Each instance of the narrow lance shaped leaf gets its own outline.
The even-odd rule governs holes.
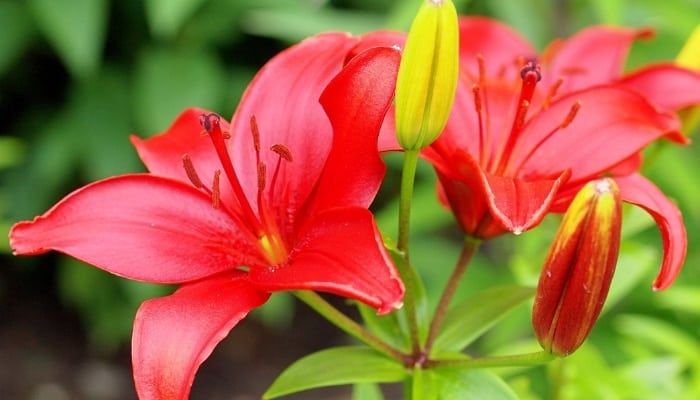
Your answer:
[[[450,0],[426,0],[419,10],[409,32],[397,79],[396,98],[396,129],[399,143],[402,148],[412,150],[424,148],[432,143],[444,129],[453,104],[457,85],[458,73],[459,31],[455,7]]]
[[[537,289],[532,317],[534,329],[539,342],[545,350],[559,356],[565,356],[576,350],[586,339],[599,315],[606,299],[616,264],[620,245],[621,225],[621,198],[617,185],[612,179],[605,178],[590,182],[580,190],[567,210],[547,256]]]
[[[338,385],[371,382],[397,382],[402,380],[407,376],[402,364],[365,347],[336,347],[311,354],[297,361],[287,368],[273,383],[263,395],[263,399],[270,399],[310,389]]]

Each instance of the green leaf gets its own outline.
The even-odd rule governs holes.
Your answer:
[[[647,348],[658,349],[665,353],[673,353],[677,358],[691,363],[700,359],[700,345],[696,338],[687,333],[680,327],[659,319],[647,316],[626,314],[618,316],[615,321],[616,329],[626,335],[635,340],[643,342]]]
[[[0,76],[19,58],[22,53],[29,45],[34,34],[30,18],[25,7],[18,2],[5,1],[0,3],[0,26],[2,26],[2,40],[0,40]]]
[[[18,138],[10,137],[4,137],[0,137],[0,169],[2,169],[19,164],[25,158],[25,143]]]
[[[9,245],[9,241],[7,240],[4,240],[0,241],[0,254],[9,254],[11,250]],[[12,225],[13,224],[5,221],[0,221],[0,230],[3,234],[7,234],[9,231]]]
[[[434,349],[438,351],[460,351],[494,325],[510,311],[530,298],[534,293],[534,288],[511,285],[505,285],[486,289],[463,300],[448,311],[439,334],[435,340]]]
[[[374,383],[360,383],[353,385],[352,400],[384,400],[383,394],[378,384]]]
[[[626,298],[634,288],[639,286],[640,282],[647,279],[649,283],[647,283],[645,289],[651,286],[651,271],[657,264],[659,255],[657,249],[652,246],[641,244],[632,240],[622,241],[616,269],[616,273],[611,284],[610,290],[604,306],[603,313],[614,308],[619,302]]]
[[[416,370],[413,375],[412,400],[448,400],[471,399],[507,400],[516,400],[517,396],[503,380],[495,374],[487,370],[462,368],[439,368],[428,370]]]
[[[700,316],[700,288],[696,287],[675,285],[671,290],[669,290],[659,293],[656,298],[660,306],[674,311],[678,311],[690,314],[694,314],[696,316]]]
[[[155,36],[163,38],[170,38],[176,35],[182,26],[207,0],[146,0],[145,5],[146,13],[151,30]]]
[[[338,347],[320,351],[304,357],[291,365],[278,377],[263,395],[263,399],[270,399],[297,392],[310,389],[337,385],[374,382],[398,382],[406,378],[407,374],[403,365],[367,347]]]
[[[108,0],[65,0],[61,1],[47,0],[29,0],[28,5],[41,31],[57,52],[64,63],[74,76],[83,78],[94,73],[99,66],[108,20]]]
[[[384,315],[377,315],[376,309],[359,302],[355,302],[366,327],[373,333],[382,340],[397,348],[406,352],[410,349],[409,339],[399,320],[398,311]]]
[[[345,31],[355,34],[361,34],[381,28],[383,24],[382,18],[375,14],[349,10],[334,10],[329,8],[311,9],[304,7],[294,7],[296,8],[257,10],[248,12],[242,20],[242,27],[246,32],[282,40],[291,43],[296,42],[317,33],[327,31]]]
[[[619,0],[594,0],[589,3],[596,12],[597,12],[600,22],[612,25],[618,25],[621,23],[624,7],[623,1]]]
[[[229,86],[219,59],[209,52],[188,49],[178,50],[159,49],[146,52],[139,61],[135,75],[135,114],[140,131],[149,134],[164,131],[172,122],[177,115],[187,107],[195,106],[217,111],[221,107]],[[229,119],[233,113],[233,106],[222,112],[224,118]]]

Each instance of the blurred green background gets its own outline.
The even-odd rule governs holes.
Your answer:
[[[99,0],[0,0],[0,231],[7,232],[13,222],[40,214],[70,191],[92,180],[143,169],[127,139],[131,132],[144,137],[163,131],[184,107],[206,107],[230,118],[244,88],[257,69],[276,52],[305,37],[328,29],[360,33],[379,28],[406,30],[420,0],[146,0],[142,2]],[[625,220],[625,241],[609,303],[589,342],[573,356],[544,367],[525,370],[498,370],[524,399],[695,399],[700,398],[700,227],[700,151],[694,146],[679,148],[662,145],[653,149],[646,172],[685,212],[690,244],[686,267],[675,285],[663,294],[649,290],[660,261],[661,240],[650,218],[637,210],[628,210]],[[11,257],[6,239],[0,246],[0,399],[134,399],[130,375],[129,342],[133,314],[142,300],[168,293],[172,288],[129,282],[56,254],[30,258]],[[586,25],[601,23],[655,27],[656,39],[634,45],[629,67],[652,61],[673,59],[691,30],[700,22],[700,0],[598,0],[594,1],[534,0],[454,0],[462,14],[490,15],[514,26],[541,49],[554,37],[567,36]],[[278,372],[300,355],[346,340],[329,325],[281,294],[237,328],[204,365],[195,382],[193,398],[222,399],[257,399]],[[449,215],[436,204],[433,172],[421,165],[414,209],[413,258],[435,298],[459,252],[459,235]],[[494,284],[515,282],[534,285],[557,217],[547,219],[542,227],[516,238],[507,237],[487,243],[466,276],[460,296]],[[520,307],[469,350],[474,354],[495,354],[538,349],[531,333],[528,307]],[[394,233],[396,214],[394,199],[400,158],[387,157],[390,170],[376,210],[381,228]],[[319,391],[289,398],[350,398],[347,389]]]

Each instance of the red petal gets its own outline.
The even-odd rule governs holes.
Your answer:
[[[214,348],[249,311],[263,304],[269,296],[250,287],[248,283],[238,275],[226,275],[213,279],[209,279],[181,287],[172,295],[147,301],[141,305],[135,318],[132,342],[132,358],[135,382],[139,398],[143,400],[180,399],[187,399],[197,370],[203,361],[210,355]]]
[[[406,39],[406,33],[394,31],[373,31],[359,37],[359,42],[350,50],[346,56],[346,63],[356,56],[371,48],[378,47],[393,47],[400,51],[404,47]]]
[[[446,128],[433,145],[438,152],[448,155],[458,149],[465,149],[483,165],[487,165],[500,152],[510,132],[516,109],[512,105],[517,99],[519,88],[504,80],[489,80],[479,85],[481,102],[481,127],[479,121],[472,84],[462,76],[458,83],[455,101]]]
[[[499,223],[487,228],[482,226],[484,219],[488,217],[489,212],[488,201],[483,191],[482,178],[483,174],[477,162],[467,153],[461,150],[444,158],[434,157],[431,150],[436,145],[435,143],[423,153],[436,170],[439,179],[438,192],[438,197],[442,203],[449,206],[463,231],[469,234],[487,238],[499,235],[506,231]]]
[[[495,175],[483,171],[477,162],[466,152],[458,150],[448,164],[436,165],[444,192],[462,227],[466,232],[485,238],[493,237],[508,231],[519,234],[537,225],[547,213],[559,188],[568,178],[568,171],[564,171],[555,179],[545,179],[530,181]],[[490,219],[485,215],[487,206],[493,220],[498,221],[497,225],[482,226],[482,224]],[[444,166],[451,166],[454,171],[445,171]]]
[[[546,82],[553,82],[561,77],[564,81],[558,92],[563,94],[591,86],[609,83],[621,76],[626,58],[630,47],[636,38],[651,36],[651,31],[625,28],[597,26],[581,30],[565,42],[554,56],[550,65],[543,75]]]
[[[385,172],[385,166],[378,154],[377,145],[378,136],[385,115],[392,101],[400,58],[400,54],[396,49],[374,47],[355,57],[331,82],[321,97],[321,101],[333,126],[333,146],[315,192],[310,214],[326,209],[340,206],[345,207],[349,206],[368,207],[373,200],[378,190]]]
[[[479,67],[477,60],[477,55],[483,56],[486,76],[494,77],[503,73],[505,68],[511,69],[515,73],[519,57],[533,58],[538,54],[525,39],[517,32],[508,26],[497,21],[482,17],[459,17],[460,39],[460,66],[470,72],[473,77],[478,77]]]
[[[251,83],[244,95],[232,121],[231,155],[242,186],[250,199],[255,199],[258,186],[258,172],[250,123],[251,117],[255,116],[260,133],[261,160],[267,167],[267,200],[275,216],[294,216],[310,195],[330,152],[333,135],[331,124],[319,102],[319,98],[327,85],[341,69],[347,52],[357,44],[357,39],[346,34],[334,33],[314,36],[278,54],[262,68]],[[278,154],[270,150],[271,146],[282,144],[288,149],[292,158],[291,162],[282,162],[276,182],[271,181],[279,158]],[[279,220],[278,224],[283,231],[287,221]],[[270,199],[270,193],[274,193],[274,197]]]
[[[295,248],[290,255],[288,264],[271,268],[251,268],[249,276],[251,282],[259,289],[265,291],[296,290],[315,290],[328,292],[358,300],[378,309],[379,314],[387,313],[401,306],[404,289],[403,285],[384,247],[381,236],[369,211],[361,208],[335,209],[315,215],[302,229]]]
[[[676,111],[689,106],[700,104],[700,73],[670,64],[657,64],[639,70],[627,75],[618,82],[624,86],[634,89],[656,106],[664,109]]]
[[[685,260],[687,249],[687,235],[680,210],[652,183],[640,175],[635,174],[624,177],[615,177],[624,201],[637,205],[645,209],[655,220],[659,228],[663,240],[664,256],[660,271],[653,284],[654,290],[662,290],[668,288],[679,274]]]
[[[376,31],[360,36],[360,42],[347,54],[347,62],[351,59],[366,50],[375,47],[393,47],[397,49],[403,49],[406,38],[406,33],[402,32],[386,31]],[[399,151],[401,148],[398,142],[395,130],[394,109],[392,104],[387,112],[379,135],[378,146],[380,152],[393,151]]]
[[[527,124],[522,134],[523,142],[516,154],[518,161],[513,165],[520,166],[513,169],[524,179],[556,176],[565,168],[572,168],[572,181],[580,181],[608,170],[638,152],[648,144],[662,137],[673,134],[678,134],[680,123],[674,115],[660,112],[637,93],[612,86],[604,86],[590,89],[567,95],[552,103],[550,107],[534,115]],[[571,124],[548,137],[551,132],[557,130],[577,101],[582,105]]]
[[[484,188],[493,217],[498,221],[508,230],[514,233],[519,234],[539,224],[546,214],[550,211],[550,207],[560,186],[568,179],[569,171],[565,170],[555,179],[543,179],[532,181],[528,181],[516,178],[496,176],[489,174],[484,174]]]
[[[70,194],[42,216],[15,225],[10,232],[10,242],[15,254],[33,255],[53,250],[62,252],[117,275],[138,280],[163,283],[175,283],[198,279],[243,265],[259,265],[264,262],[259,259],[255,238],[239,227],[244,225],[223,210],[212,208],[210,199],[192,187],[170,180],[144,174],[115,177],[93,183]]]

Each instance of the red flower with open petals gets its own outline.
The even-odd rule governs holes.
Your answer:
[[[618,183],[623,200],[641,206],[654,217],[662,233],[665,254],[661,271],[653,284],[655,289],[662,289],[670,285],[682,266],[687,248],[686,233],[679,210],[650,182],[637,173],[641,163],[641,150],[656,139],[665,138],[683,144],[688,141],[679,131],[679,122],[673,111],[700,102],[700,75],[670,64],[656,64],[623,77],[622,69],[629,47],[633,40],[649,32],[622,28],[593,27],[582,31],[565,42],[555,42],[540,57],[524,39],[505,25],[485,18],[476,17],[460,19],[460,80],[452,115],[444,132],[424,154],[439,174],[441,200],[451,208],[465,232],[476,237],[489,238],[508,232],[519,233],[536,226],[548,212],[565,210],[580,187],[588,181],[603,176],[613,176]],[[671,93],[663,91],[681,86],[686,90]]]
[[[386,250],[368,207],[378,191],[385,169],[376,149],[378,132],[391,101],[400,55],[395,49],[374,48],[356,56],[343,68],[345,57],[359,41],[341,33],[313,37],[273,58],[258,74],[246,92],[230,125],[212,112],[194,109],[185,110],[165,133],[146,140],[131,138],[150,173],[111,177],[76,190],[35,221],[17,223],[9,234],[15,254],[39,254],[55,249],[117,275],[142,281],[181,284],[173,295],[144,302],[136,315],[132,347],[133,366],[137,390],[141,399],[186,399],[197,369],[214,347],[250,310],[264,303],[272,291],[305,289],[324,291],[360,300],[385,314],[401,305],[404,288]]]

